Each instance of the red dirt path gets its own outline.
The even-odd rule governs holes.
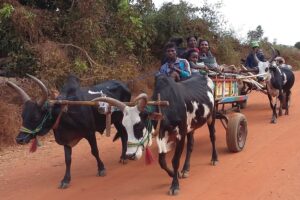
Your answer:
[[[231,200],[275,200],[280,199],[289,200],[300,199],[300,136],[299,132],[300,126],[300,82],[296,82],[292,92],[292,103],[289,116],[279,117],[277,124],[270,124],[271,112],[266,95],[256,92],[252,92],[249,97],[248,107],[242,111],[246,116],[248,121],[248,136],[245,148],[242,152],[233,154],[227,151],[225,136],[225,131],[217,121],[217,147],[220,162],[214,167],[210,165],[211,148],[207,128],[202,128],[197,131],[195,142],[195,147],[192,157],[190,178],[179,181],[181,189],[178,196],[172,197],[167,195],[171,180],[163,170],[161,170],[157,162],[149,166],[145,165],[144,161],[132,161],[125,165],[118,164],[120,152],[120,142],[112,143],[110,138],[97,134],[99,148],[101,157],[107,167],[107,177],[96,177],[96,161],[90,153],[88,143],[83,140],[73,149],[72,171],[72,179],[70,187],[64,190],[57,189],[58,183],[62,179],[65,170],[63,148],[55,143],[52,136],[43,141],[43,146],[34,154],[28,153],[29,146],[17,146],[0,153],[0,199],[6,200],[15,199],[29,200],[41,199],[45,200],[52,199],[101,199],[112,200],[157,199],[161,200],[168,199],[186,199]],[[152,151],[157,156],[155,143],[152,147]],[[296,80],[300,79],[300,73],[296,72]]]

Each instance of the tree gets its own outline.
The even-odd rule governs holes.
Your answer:
[[[264,32],[261,25],[258,25],[256,29],[254,30],[249,30],[247,34],[248,41],[252,41],[254,40],[259,41],[261,40],[264,33]]]
[[[295,48],[300,49],[300,42],[297,42],[294,46]]]

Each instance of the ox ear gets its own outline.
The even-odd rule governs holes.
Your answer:
[[[163,119],[163,115],[162,114],[157,112],[152,112],[154,113],[149,114],[149,118],[152,120],[157,120],[155,121],[162,120]]]

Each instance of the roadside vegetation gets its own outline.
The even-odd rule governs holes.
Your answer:
[[[171,37],[180,37],[185,38],[192,35],[209,40],[212,50],[220,64],[230,64],[239,65],[241,58],[245,58],[248,53],[248,42],[252,39],[259,40],[268,57],[270,55],[268,38],[263,37],[263,27],[258,25],[256,30],[249,30],[248,41],[241,41],[235,37],[234,31],[225,29],[226,21],[220,12],[221,3],[211,4],[206,1],[199,7],[194,7],[183,0],[178,4],[166,3],[160,8],[156,8],[151,0],[130,1],[132,0],[87,0],[83,1],[67,0],[46,1],[42,0],[0,0],[0,76],[23,78],[27,72],[41,78],[50,88],[59,88],[68,74],[72,73],[80,77],[83,85],[90,85],[108,79],[117,79],[130,82],[135,91],[151,86],[151,80],[145,82],[145,78],[137,79],[158,69],[163,52],[163,46]],[[1,93],[0,104],[0,147],[2,141],[13,141],[5,138],[9,135],[13,135],[16,131],[12,124],[4,113],[8,113],[6,95]],[[300,55],[299,44],[295,44],[295,47],[273,44],[281,53],[288,63],[296,69],[300,68]],[[5,85],[1,82],[0,88],[4,92]],[[12,120],[20,113],[14,112],[18,114],[11,116]],[[182,48],[186,45],[184,41]]]

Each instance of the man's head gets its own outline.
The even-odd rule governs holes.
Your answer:
[[[199,44],[199,48],[201,51],[202,52],[208,52],[209,48],[209,42],[206,40],[201,40]]]
[[[174,43],[170,42],[171,43],[167,43],[165,46],[166,55],[169,61],[170,60],[175,60],[176,58],[176,45]]]
[[[285,59],[282,57],[279,56],[275,58],[276,63],[279,64],[285,64]]]
[[[187,42],[187,47],[190,48],[196,48],[197,46],[197,37],[195,36],[189,36],[189,38],[188,36],[186,40]]]
[[[197,62],[199,57],[199,53],[194,49],[192,49],[188,51],[187,54],[187,60],[190,61],[194,62],[195,64]]]

